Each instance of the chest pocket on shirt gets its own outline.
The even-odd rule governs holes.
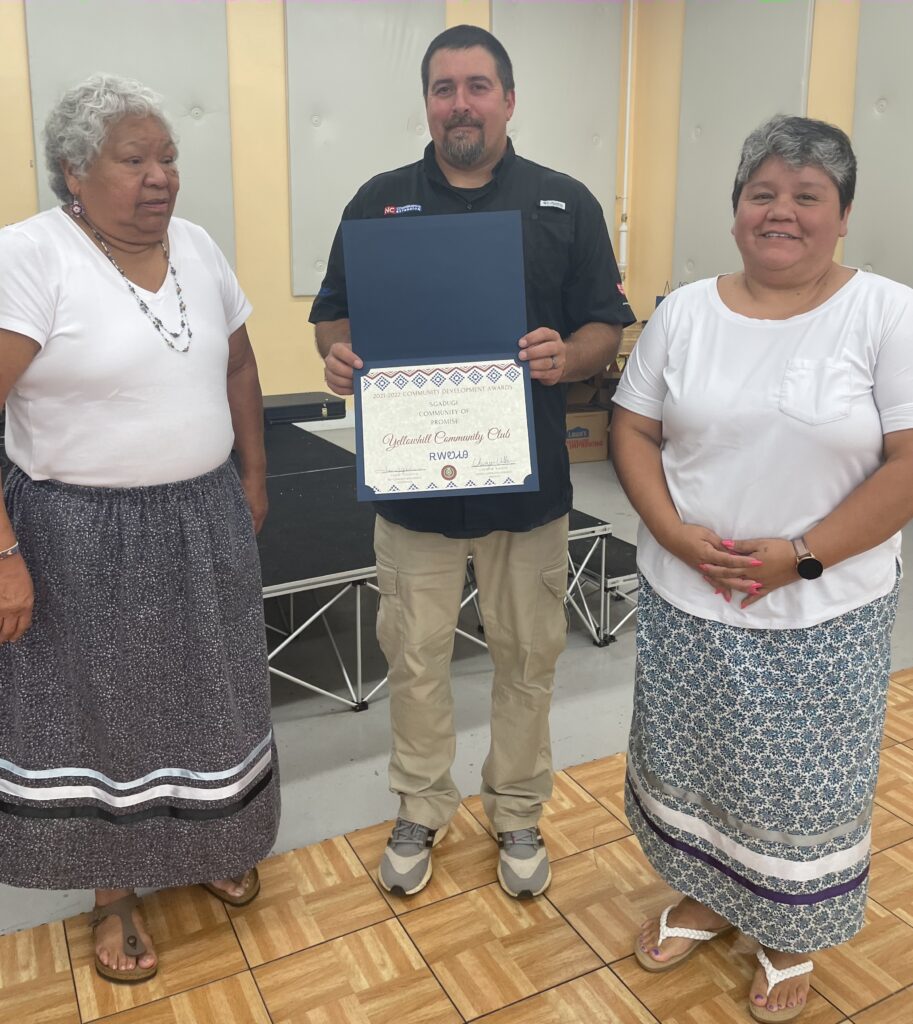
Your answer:
[[[779,408],[781,412],[810,425],[819,425],[842,419],[850,414],[850,392],[849,367],[841,360],[826,358],[817,360],[797,359],[787,361],[780,389]]]
[[[573,219],[570,213],[564,210],[544,207],[523,214],[524,254],[528,278],[532,280],[538,289],[561,286],[570,269],[570,258],[573,241]]]

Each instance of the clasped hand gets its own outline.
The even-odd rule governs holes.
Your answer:
[[[734,592],[745,594],[739,607],[747,608],[780,587],[796,582],[799,578],[796,569],[795,556],[791,542],[782,538],[722,539],[710,529],[693,525],[683,524],[673,542],[672,553],[700,573],[707,584],[728,603]]]

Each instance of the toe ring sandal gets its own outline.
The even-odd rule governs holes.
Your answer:
[[[225,904],[234,907],[244,907],[253,901],[260,892],[260,880],[258,871],[255,866],[237,880],[244,884],[244,889],[240,896],[236,897],[209,883],[201,883],[203,888]]]
[[[699,949],[699,943],[708,941],[723,935],[732,930],[733,926],[729,925],[717,931],[710,931],[672,927],[667,925],[668,916],[674,905],[665,909],[660,916],[659,922],[660,926],[657,948],[668,938],[683,938],[695,940],[694,944],[687,950],[665,961],[657,961],[647,953],[641,950],[639,944],[635,944],[634,953],[637,960],[641,967],[652,973],[661,973],[676,967],[692,956]]]
[[[139,958],[148,952],[137,932],[131,913],[141,902],[133,892],[119,899],[102,907],[96,906],[90,923],[93,933],[106,918],[116,915],[120,920],[123,933],[123,952],[125,956],[136,958],[136,966],[131,971],[120,971],[104,964],[95,952],[95,969],[100,976],[112,982],[129,984],[148,980],[157,973],[158,963],[146,968],[139,966]]]
[[[757,952],[757,957],[764,970],[767,982],[767,993],[768,997],[774,987],[782,981],[812,972],[814,965],[810,960],[782,970],[775,969],[762,947]],[[794,1020],[804,1009],[804,1004],[791,1008],[787,1007],[778,1011],[771,1011],[764,1007],[758,1007],[749,1000],[749,1009],[753,1018],[763,1024],[779,1024],[783,1022]]]

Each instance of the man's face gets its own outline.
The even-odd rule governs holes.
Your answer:
[[[482,46],[458,50],[440,49],[432,55],[429,66],[429,84],[426,99],[426,110],[430,132],[438,155],[455,168],[467,169],[500,159],[506,144],[506,126],[513,113],[515,98],[513,90],[505,94],[497,73],[494,57]]]

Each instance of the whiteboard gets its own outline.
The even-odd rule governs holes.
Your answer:
[[[731,193],[744,138],[776,113],[805,115],[814,0],[775,4],[725,3],[687,0],[684,33],[673,267],[673,286],[741,268],[741,259],[730,234],[732,223]]]
[[[913,202],[910,198],[908,179],[913,160],[913,66],[908,52],[913,33],[913,5],[862,4],[860,16],[853,139],[858,163],[858,185],[844,250],[846,262],[913,286]]]
[[[181,186],[175,213],[206,228],[230,261],[234,261],[234,229],[226,22],[224,0],[211,0],[205,3],[154,3],[144,0],[31,0],[25,6],[39,203],[42,210],[59,204],[49,186],[45,169],[42,133],[47,114],[63,93],[95,72],[110,72],[138,80],[163,95],[165,112],[178,136]]]
[[[286,5],[292,277],[294,295],[316,295],[322,282],[333,238],[345,206],[362,183],[379,173],[419,160],[429,140],[420,77],[420,63],[430,41],[445,28],[445,0],[402,0],[398,2],[346,3],[290,3]]]

